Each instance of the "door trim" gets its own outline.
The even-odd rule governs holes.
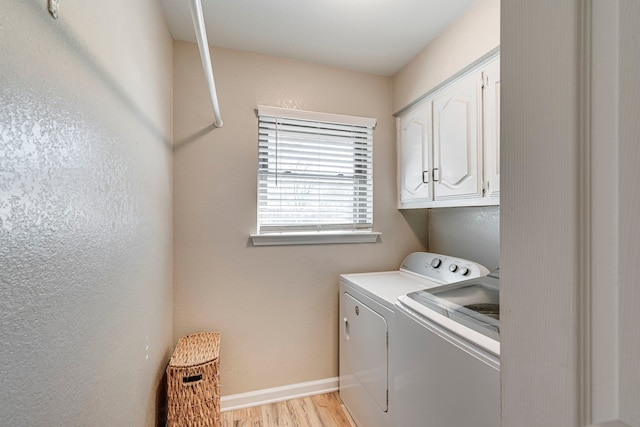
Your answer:
[[[618,271],[619,267],[618,244],[618,124],[619,14],[620,0],[587,0],[582,3],[581,26],[581,52],[580,101],[581,109],[579,157],[579,217],[578,311],[580,331],[579,338],[579,394],[581,426],[621,427],[628,425],[620,420],[619,377]]]

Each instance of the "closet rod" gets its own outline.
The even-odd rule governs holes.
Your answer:
[[[190,0],[190,8],[200,54],[205,76],[207,83],[214,114],[214,125],[219,128],[223,126],[215,85],[209,50],[208,41],[204,21],[201,2],[200,0]]]

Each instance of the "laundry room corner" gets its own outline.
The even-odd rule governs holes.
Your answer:
[[[174,297],[175,337],[203,330],[221,331],[221,389],[224,396],[338,377],[338,276],[342,273],[396,268],[407,253],[425,249],[426,217],[419,215],[406,217],[397,209],[395,125],[391,110],[391,78],[301,61],[213,47],[211,55],[224,122],[221,128],[211,127],[212,116],[196,44],[176,41],[174,45],[174,124],[175,128],[174,185],[175,242]],[[377,124],[373,134],[374,182],[374,231],[383,233],[376,243],[303,245],[299,246],[253,246],[249,236],[256,232],[258,147],[257,105],[377,118]]]

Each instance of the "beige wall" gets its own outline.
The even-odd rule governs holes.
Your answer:
[[[399,111],[455,74],[500,45],[500,0],[479,0],[471,9],[430,44],[408,64],[393,77],[393,112]],[[428,211],[428,247],[430,251],[466,258],[480,263],[491,269],[499,267],[499,236],[500,218],[499,207],[474,207],[472,208],[446,208],[432,209]]]
[[[206,330],[221,330],[222,395],[226,395],[338,376],[338,277],[339,273],[397,269],[403,257],[412,251],[425,249],[426,217],[409,212],[405,216],[396,209],[395,126],[391,111],[391,79],[308,63],[217,48],[212,50],[212,58],[224,124],[223,128],[211,129],[213,116],[207,95],[197,45],[175,41],[174,48],[174,115],[176,147],[174,157],[174,225],[175,237],[174,302],[175,336]],[[374,134],[374,228],[383,233],[381,243],[269,247],[251,247],[249,236],[256,228],[257,170],[257,120],[254,110],[258,104],[378,118],[378,124]]]
[[[493,49],[500,45],[500,0],[478,0],[465,14],[441,34],[393,77],[393,104],[392,109],[395,113],[410,104],[418,98]]]
[[[0,424],[8,426],[93,426],[97,425],[156,426],[156,398],[162,390],[160,382],[172,345],[172,155],[170,146],[172,135],[172,42],[157,1],[61,2],[60,20],[54,20],[47,14],[45,1],[3,0],[0,4],[0,317]]]

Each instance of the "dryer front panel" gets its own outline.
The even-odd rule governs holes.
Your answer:
[[[341,331],[343,335],[341,339],[343,345],[345,369],[349,371],[358,385],[364,388],[381,410],[386,412],[388,408],[387,394],[388,388],[388,359],[387,338],[388,326],[385,318],[348,293],[343,293],[343,299],[344,305]]]

